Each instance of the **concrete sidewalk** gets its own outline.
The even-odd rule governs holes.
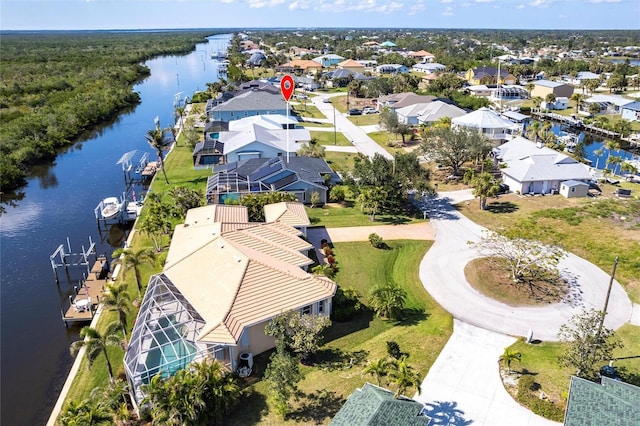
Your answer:
[[[515,338],[485,330],[454,319],[454,332],[422,383],[420,395],[416,394],[413,399],[425,403],[427,415],[432,418],[435,425],[444,426],[472,425],[477,426],[556,426],[560,424],[534,414],[517,403],[505,389],[500,377],[498,360],[506,348],[516,341]]]

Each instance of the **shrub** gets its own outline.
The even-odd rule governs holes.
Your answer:
[[[332,302],[332,306],[331,319],[340,322],[345,322],[350,320],[357,314],[361,307],[359,299],[360,296],[356,289],[351,287],[343,289],[342,287],[338,286]]]
[[[323,247],[322,250],[325,256],[332,256],[333,254],[333,252],[331,248],[327,245]]]
[[[562,421],[564,417],[564,409],[549,400],[539,398],[539,396],[535,393],[541,389],[541,388],[539,383],[535,382],[534,377],[530,375],[524,375],[518,381],[518,385],[517,400],[536,414],[540,415],[548,419],[556,421]]]
[[[383,248],[385,245],[384,240],[378,235],[374,233],[371,233],[368,238],[371,245],[375,248]]]

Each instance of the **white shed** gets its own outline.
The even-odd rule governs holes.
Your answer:
[[[574,180],[569,180],[561,182],[560,189],[559,193],[567,198],[584,197],[588,195],[589,185],[585,182]]]

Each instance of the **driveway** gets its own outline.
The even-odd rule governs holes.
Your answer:
[[[466,218],[452,207],[453,203],[473,200],[470,190],[440,193],[437,197],[423,198],[420,202],[420,208],[428,212],[435,235],[435,242],[420,264],[420,277],[427,291],[449,312],[456,318],[485,329],[513,336],[526,336],[531,329],[535,340],[558,341],[557,334],[561,325],[566,324],[571,316],[591,307],[598,309],[603,308],[609,281],[608,273],[579,257],[569,253],[559,264],[560,272],[570,284],[570,294],[561,302],[540,307],[514,307],[498,302],[479,293],[467,283],[464,273],[464,267],[470,260],[479,257],[479,253],[467,244],[468,241],[478,241],[485,229]],[[632,314],[632,304],[621,285],[614,281],[605,322],[606,327],[616,329],[628,322]]]
[[[506,348],[516,341],[515,338],[476,327],[454,319],[454,332],[425,378],[421,386],[421,394],[415,394],[414,399],[425,404],[426,412],[433,420],[432,424],[440,426],[460,426],[464,425],[485,426],[507,425],[512,426],[557,426],[561,424],[546,419],[531,412],[517,403],[505,389],[500,378],[498,360]]]

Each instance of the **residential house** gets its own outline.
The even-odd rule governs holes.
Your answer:
[[[435,57],[434,55],[424,50],[418,50],[420,51],[415,51],[407,53],[407,57],[417,60],[424,63],[430,62],[434,62]]]
[[[293,193],[301,203],[311,203],[311,197],[314,192],[318,193],[320,200],[320,204],[326,204],[328,197],[328,189],[326,185],[340,183],[341,179],[328,165],[323,158],[297,157],[290,157],[288,162],[284,157],[268,158],[253,158],[231,163],[215,166],[213,175],[208,178],[206,193],[207,202],[211,204],[224,204],[227,199],[237,200],[247,194],[254,193],[281,191]]]
[[[368,76],[364,74],[359,72],[355,72],[348,69],[339,69],[327,74],[330,79],[330,83],[329,81],[331,87],[346,87],[351,80],[362,81],[366,81],[375,79],[375,76]]]
[[[570,98],[573,94],[574,90],[574,86],[564,83],[541,79],[543,80],[539,80],[533,81],[533,88],[531,91],[531,97],[539,97],[545,99],[547,95],[552,93],[556,97],[565,97]]]
[[[223,145],[219,140],[219,134],[223,131],[228,131],[228,122],[215,121],[217,122],[209,122],[205,125],[204,140],[196,144],[192,153],[194,169],[199,169],[210,168],[217,164],[224,162]]]
[[[540,105],[541,109],[556,110],[563,110],[568,108],[569,104],[569,99],[566,97],[558,97],[552,102],[543,101]]]
[[[295,59],[297,60],[292,60],[276,67],[275,71],[278,73],[289,73],[298,75],[303,74],[315,74],[322,71],[323,65],[313,60],[309,60]]]
[[[426,103],[420,103],[396,109],[395,111],[399,122],[411,125],[430,125],[441,120],[443,117],[453,118],[462,116],[468,114],[465,110],[451,104],[436,99],[435,101]]]
[[[290,53],[294,56],[300,58],[306,55],[314,55],[318,54],[318,50],[299,47],[297,46],[292,46],[289,50]]]
[[[339,63],[345,59],[345,58],[339,55],[335,54],[327,54],[315,58],[312,60],[320,64],[324,67],[327,68],[338,65]]]
[[[507,110],[502,112],[501,115],[505,118],[514,123],[518,130],[514,132],[512,128],[512,134],[524,134],[525,131],[528,125],[531,120],[530,116],[514,111]]]
[[[434,63],[420,63],[413,65],[412,70],[417,72],[421,72],[431,74],[442,72],[446,70],[446,66],[438,63]]]
[[[347,59],[337,64],[338,68],[351,71],[355,73],[363,73],[365,69],[365,65],[360,62],[356,61],[352,59]]]
[[[622,118],[631,121],[640,121],[640,101],[636,101],[622,106]]]
[[[281,156],[295,156],[302,145],[310,141],[310,132],[305,128],[298,125],[298,121],[293,117],[275,114],[273,115],[263,115],[251,116],[229,122],[229,130],[219,132],[217,141],[221,144],[225,163],[234,162],[250,158],[271,158]]]
[[[210,111],[210,118],[215,121],[225,121],[227,122],[250,116],[269,114],[275,114],[286,115],[289,107],[287,103],[279,92],[272,89],[266,90],[256,89],[254,90],[247,90],[236,95],[230,99],[211,108]]]
[[[418,95],[412,92],[404,92],[402,93],[385,95],[378,98],[376,103],[379,111],[386,107],[393,111],[408,106],[414,105],[420,103],[426,103],[431,102],[437,99],[435,96],[427,95]]]
[[[356,62],[360,63],[361,64],[365,67],[365,69],[373,70],[377,65],[377,61],[373,59],[368,59],[366,60],[357,60]]]
[[[572,376],[570,385],[565,413],[564,426],[583,426],[587,425],[608,426],[634,426],[640,424],[640,387],[604,376],[601,377],[600,383]]]
[[[600,111],[603,112],[615,114],[621,114],[625,106],[632,104],[637,102],[619,95],[596,94],[587,99],[584,100],[582,107],[585,111],[589,111],[590,104],[596,103],[600,104]]]
[[[586,165],[562,153],[535,143],[523,137],[519,136],[500,146],[493,149],[496,162],[503,163],[507,166],[500,169],[504,183],[509,186],[510,191],[525,194],[533,193],[538,194],[558,193],[562,183],[568,181],[578,181],[587,182],[592,179]]]
[[[487,98],[491,96],[492,92],[491,88],[489,86],[482,84],[478,85],[471,85],[464,88],[464,91],[474,96],[479,97],[487,97]]]
[[[212,205],[189,210],[184,224],[176,226],[162,272],[151,277],[139,310],[124,357],[125,371],[135,405],[139,405],[144,397],[142,385],[149,383],[152,377],[158,374],[168,377],[192,363],[215,358],[231,371],[237,371],[240,359],[248,359],[275,346],[274,338],[264,333],[265,325],[282,312],[297,311],[303,314],[330,315],[332,298],[336,290],[336,284],[325,277],[309,274],[305,269],[314,262],[306,256],[313,246],[302,239],[298,229],[278,221],[267,223],[249,223],[246,208],[239,206]]]
[[[379,65],[375,67],[375,72],[382,74],[397,74],[408,73],[409,69],[405,65],[399,64],[382,64],[384,65]]]
[[[499,73],[501,77],[498,77],[498,69],[495,67],[486,66],[488,67],[480,67],[468,70],[464,78],[472,85],[487,84],[507,84],[511,85],[516,84],[516,78],[505,69],[501,69]]]
[[[264,206],[265,223],[277,222],[289,225],[301,231],[305,238],[307,235],[307,229],[311,224],[304,205],[298,202],[282,202],[278,203],[270,204]]]
[[[328,425],[333,426],[375,426],[379,425],[400,426],[426,426],[430,423],[431,419],[423,413],[425,406],[421,403],[403,396],[395,398],[393,392],[366,382],[362,388],[357,388],[350,396]]]
[[[484,107],[462,116],[456,117],[452,119],[452,128],[462,127],[463,128],[474,129],[483,134],[492,144],[499,144],[510,138],[513,133],[518,131],[519,126],[504,118],[495,112]]]
[[[581,86],[583,82],[590,80],[600,80],[601,76],[598,74],[592,72],[586,71],[581,71],[577,73],[576,77],[569,80],[570,83],[577,87]]]
[[[396,44],[392,42],[387,40],[388,41],[381,42],[379,46],[383,48],[391,49],[392,48],[397,47],[397,45]]]

